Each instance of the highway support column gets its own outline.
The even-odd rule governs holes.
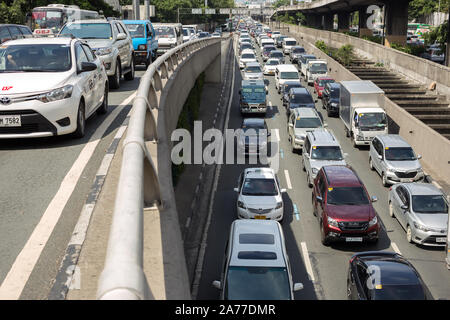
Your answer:
[[[307,13],[306,16],[307,27],[317,28],[321,28],[322,24],[322,16],[314,13]]]
[[[372,25],[368,25],[368,23],[370,24],[373,22],[367,20],[375,13],[368,13],[367,11],[369,7],[365,6],[359,9],[359,37],[366,36],[371,36],[373,35],[372,30],[373,26]]]
[[[328,31],[332,31],[334,26],[334,14],[330,13],[325,13],[323,17],[323,29]]]
[[[350,28],[349,30],[350,20],[349,22],[350,17],[350,13],[348,12],[339,12],[338,15],[338,32],[349,32]]]
[[[390,47],[393,42],[400,45],[406,45],[407,30],[408,22],[408,7],[410,0],[397,0],[395,1],[389,1],[386,5],[385,9],[386,11],[386,22],[385,20],[386,27],[385,46]]]

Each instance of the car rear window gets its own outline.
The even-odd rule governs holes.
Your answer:
[[[242,244],[273,244],[275,243],[274,236],[273,234],[250,233],[245,233],[247,234],[240,234],[239,237],[239,243]]]

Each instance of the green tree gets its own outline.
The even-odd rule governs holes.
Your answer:
[[[439,10],[439,0],[414,0],[409,3],[408,14],[410,20],[419,18],[425,15],[430,14]],[[447,12],[450,4],[450,0],[440,0],[440,12]]]

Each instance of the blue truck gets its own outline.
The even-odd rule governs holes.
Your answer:
[[[241,114],[250,113],[261,113],[265,114],[267,110],[266,97],[267,93],[264,82],[263,80],[242,80],[241,87],[239,91],[240,99],[240,106]]]
[[[131,35],[133,43],[134,49],[134,61],[135,65],[144,64],[147,68],[157,56],[158,42],[155,38],[155,32],[152,23],[148,20],[123,20]]]

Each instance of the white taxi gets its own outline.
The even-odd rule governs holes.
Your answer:
[[[238,193],[237,210],[239,220],[240,219],[256,219],[281,221],[283,218],[284,205],[283,207],[282,193],[286,192],[286,189],[281,189],[278,179],[273,169],[269,168],[246,168],[239,178],[238,187],[233,190]]]
[[[106,114],[108,105],[108,78],[103,64],[87,44],[78,39],[66,38],[31,38],[9,41],[0,45],[0,138],[23,138],[42,137],[68,134],[72,133],[77,138],[83,137],[85,133],[85,122],[95,111]]]

